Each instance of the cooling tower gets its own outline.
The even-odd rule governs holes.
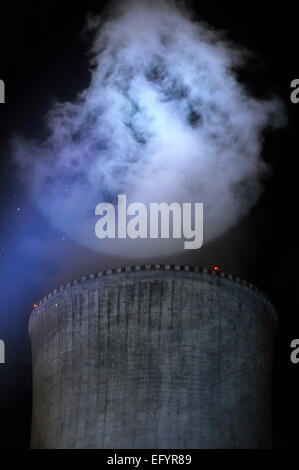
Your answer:
[[[229,275],[198,268],[159,265],[123,268],[96,274],[68,284],[53,292],[43,300],[31,314],[29,326],[33,364],[33,403],[32,448],[114,448],[118,449],[163,448],[271,448],[271,386],[273,341],[276,322],[275,310],[270,302],[258,289]]]

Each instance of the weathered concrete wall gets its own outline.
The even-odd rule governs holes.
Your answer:
[[[33,369],[33,407],[32,448],[263,448],[271,446],[271,382],[273,337],[275,326],[275,313],[271,304],[261,293],[246,285],[227,278],[202,272],[178,271],[158,267],[157,269],[110,274],[70,285],[46,298],[31,315],[29,329],[32,347]]]

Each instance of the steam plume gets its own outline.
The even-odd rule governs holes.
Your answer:
[[[107,249],[108,245],[97,239],[94,233],[95,218],[94,211],[97,204],[104,201],[115,201],[117,194],[127,194],[128,200],[143,202],[204,202],[204,242],[211,240],[229,228],[255,204],[262,190],[260,180],[266,169],[261,157],[262,134],[265,127],[279,125],[279,103],[274,99],[266,101],[253,98],[237,80],[233,70],[245,65],[246,53],[225,40],[222,35],[204,24],[194,22],[188,12],[179,8],[172,2],[153,2],[141,0],[122,3],[104,23],[99,18],[90,18],[87,26],[95,30],[95,38],[91,49],[93,68],[89,87],[79,94],[75,102],[57,103],[48,114],[49,137],[41,142],[15,139],[14,148],[21,175],[33,198],[55,226],[81,243],[96,249]],[[168,250],[169,245],[161,244],[161,250]],[[131,255],[137,247],[134,241]]]

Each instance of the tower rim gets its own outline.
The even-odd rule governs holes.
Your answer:
[[[247,280],[243,280],[238,277],[220,270],[193,265],[180,265],[158,264],[151,264],[149,265],[135,265],[113,268],[83,276],[78,280],[73,280],[61,285],[52,291],[36,304],[30,314],[29,321],[31,323],[41,306],[45,304],[48,300],[71,287],[83,284],[89,281],[104,279],[123,274],[164,271],[170,273],[191,273],[211,276],[215,278],[224,279],[228,280],[235,284],[243,285],[264,298],[264,299],[272,308],[274,318],[277,322],[277,315],[274,303],[270,297],[261,289]]]

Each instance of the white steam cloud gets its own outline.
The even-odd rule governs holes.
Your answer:
[[[203,24],[194,22],[187,12],[169,2],[132,1],[123,3],[104,23],[96,18],[89,19],[89,26],[95,29],[95,39],[92,47],[93,65],[90,86],[80,94],[74,103],[57,103],[48,115],[49,137],[44,142],[26,141],[20,137],[14,141],[14,148],[21,175],[34,199],[55,226],[81,243],[99,250],[112,248],[117,253],[116,241],[106,244],[95,237],[94,228],[97,219],[94,215],[95,206],[102,201],[113,202],[118,194],[127,194],[128,200],[142,202],[204,202],[204,242],[213,239],[229,228],[255,204],[261,192],[260,179],[266,168],[260,156],[263,130],[269,126],[279,126],[280,105],[275,99],[264,101],[251,97],[237,80],[233,70],[243,65],[247,54],[223,39],[222,35]],[[135,253],[136,241],[131,241],[131,255]],[[161,252],[169,250],[169,243],[161,245]],[[174,249],[182,249],[183,242]]]

